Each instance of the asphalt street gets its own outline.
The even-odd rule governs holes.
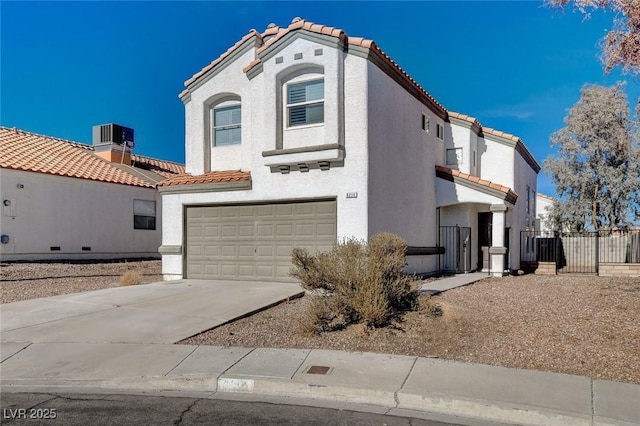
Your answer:
[[[67,426],[140,425],[302,425],[362,425],[370,426],[381,425],[450,426],[455,424],[420,419],[334,409],[251,401],[240,401],[200,398],[129,395],[108,395],[41,393],[3,393],[0,400],[1,412],[0,423],[4,425],[63,425]]]

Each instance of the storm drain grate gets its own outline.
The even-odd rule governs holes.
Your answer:
[[[319,366],[315,365],[310,367],[309,367],[306,373],[309,374],[318,374],[325,375],[329,372],[330,368],[331,367],[325,366]]]

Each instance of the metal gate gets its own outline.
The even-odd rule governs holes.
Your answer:
[[[445,248],[445,253],[440,256],[440,270],[450,272],[460,273],[469,272],[473,269],[471,263],[471,227],[447,226],[441,226],[439,236],[439,245]]]
[[[598,273],[599,251],[600,246],[598,233],[570,233],[523,231],[521,235],[521,260],[527,262],[551,262],[556,264],[556,272],[561,273],[574,273],[594,274]]]

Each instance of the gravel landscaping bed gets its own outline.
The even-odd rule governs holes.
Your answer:
[[[433,357],[470,362],[581,375],[594,378],[640,384],[640,280],[636,278],[609,278],[590,276],[543,276],[528,275],[519,277],[489,278],[468,286],[448,291],[432,298],[422,297],[423,310],[408,313],[390,328],[370,330],[358,325],[339,331],[313,336],[303,334],[298,325],[312,296],[294,300],[188,339],[180,343],[229,346],[295,348],[315,348],[378,352]],[[429,306],[440,305],[443,314],[435,317]]]
[[[448,291],[432,298],[424,295],[421,299],[422,310],[408,313],[391,327],[372,330],[356,325],[340,331],[314,336],[305,335],[298,325],[312,296],[305,296],[180,342],[186,344],[257,347],[302,348],[317,348],[439,357],[446,359],[582,375],[594,378],[640,384],[640,278],[609,278],[590,276],[544,276],[526,275],[519,277],[489,278],[468,286]],[[144,283],[162,281],[160,260],[131,262],[53,263],[3,263],[0,267],[0,300],[4,303],[118,286],[118,277],[128,271],[138,272]],[[440,306],[441,316],[433,315],[434,305]]]
[[[81,262],[55,262],[51,263],[39,262],[4,263],[0,264],[0,303],[7,303],[37,298],[115,287],[119,286],[119,277],[126,272],[130,271],[140,274],[143,283],[148,283],[162,281],[161,266],[161,260],[149,260],[151,261],[107,262],[103,261]]]

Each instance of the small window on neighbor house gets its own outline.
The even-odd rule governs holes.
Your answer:
[[[455,148],[451,149],[447,149],[446,152],[446,161],[447,165],[457,165],[462,163],[462,148]]]
[[[444,138],[444,127],[440,124],[438,122],[437,126],[437,130],[436,137],[439,139],[443,140]]]
[[[473,167],[476,167],[476,151],[473,151]]]
[[[134,209],[134,229],[156,230],[156,205],[155,201],[139,200],[134,200],[133,211]]]
[[[422,114],[422,130],[426,132],[427,133],[429,133],[430,127],[430,123],[429,118],[426,114]]]
[[[324,79],[296,83],[292,83],[287,86],[287,119],[288,127],[292,127],[320,123],[324,123]]]
[[[226,146],[240,144],[241,142],[241,104],[214,108],[213,113],[213,146]]]
[[[531,205],[530,200],[531,202],[530,193],[530,188],[527,184],[526,189],[526,211],[527,215],[530,214],[530,209]],[[528,221],[528,218],[527,219]]]

